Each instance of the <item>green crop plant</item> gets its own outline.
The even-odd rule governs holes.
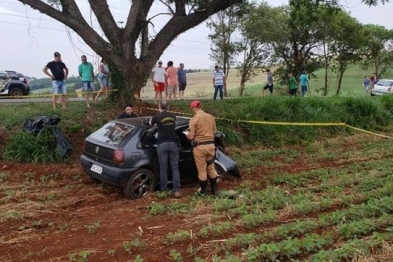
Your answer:
[[[116,249],[112,249],[114,248],[108,250],[108,253],[112,258],[116,253],[117,252]]]
[[[179,253],[176,249],[172,249],[169,254],[170,256],[173,260],[173,261],[178,262],[182,262],[183,260],[183,258],[180,252]]]
[[[95,234],[97,230],[101,225],[100,223],[102,222],[98,221],[90,225],[86,225],[84,226],[88,229],[88,233],[91,234]]]
[[[147,243],[139,238],[136,238],[131,241],[131,246],[136,249],[141,249],[145,247],[146,247]]]
[[[84,250],[82,250],[78,253],[74,253],[69,255],[69,261],[72,262],[83,262],[87,261],[87,260],[89,256],[89,252]]]
[[[165,238],[163,242],[166,245],[172,245],[178,242],[180,242],[191,238],[191,235],[189,231],[185,230],[178,230],[178,231],[171,233],[173,232],[169,232]]]
[[[230,222],[220,222],[222,223],[204,226],[200,229],[199,234],[201,237],[206,238],[210,236],[218,236],[222,234],[230,231],[233,227],[232,223]]]

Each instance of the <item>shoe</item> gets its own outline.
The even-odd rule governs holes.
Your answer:
[[[197,193],[198,195],[202,197],[206,197],[207,195],[207,181],[208,180],[204,181],[199,180],[200,189],[199,190]]]
[[[217,178],[212,179],[210,178],[209,178],[211,188],[211,192],[213,194],[211,195],[218,196],[217,182]]]
[[[181,193],[178,191],[177,190],[174,194],[174,197],[177,198],[181,198]]]

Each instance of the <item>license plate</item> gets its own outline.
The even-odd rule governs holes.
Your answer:
[[[102,173],[103,169],[101,166],[94,164],[91,166],[91,169],[92,171],[97,173],[100,174]]]

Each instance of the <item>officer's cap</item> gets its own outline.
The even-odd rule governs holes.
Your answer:
[[[191,102],[190,107],[191,108],[196,108],[201,107],[201,102],[197,100],[195,100]]]

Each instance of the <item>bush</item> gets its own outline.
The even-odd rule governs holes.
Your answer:
[[[57,162],[63,160],[56,149],[57,143],[56,139],[53,133],[53,127],[46,126],[37,136],[33,134],[26,132],[21,131],[16,133],[9,144],[6,145],[3,154],[4,159],[9,160],[21,162],[43,163],[52,162]]]

